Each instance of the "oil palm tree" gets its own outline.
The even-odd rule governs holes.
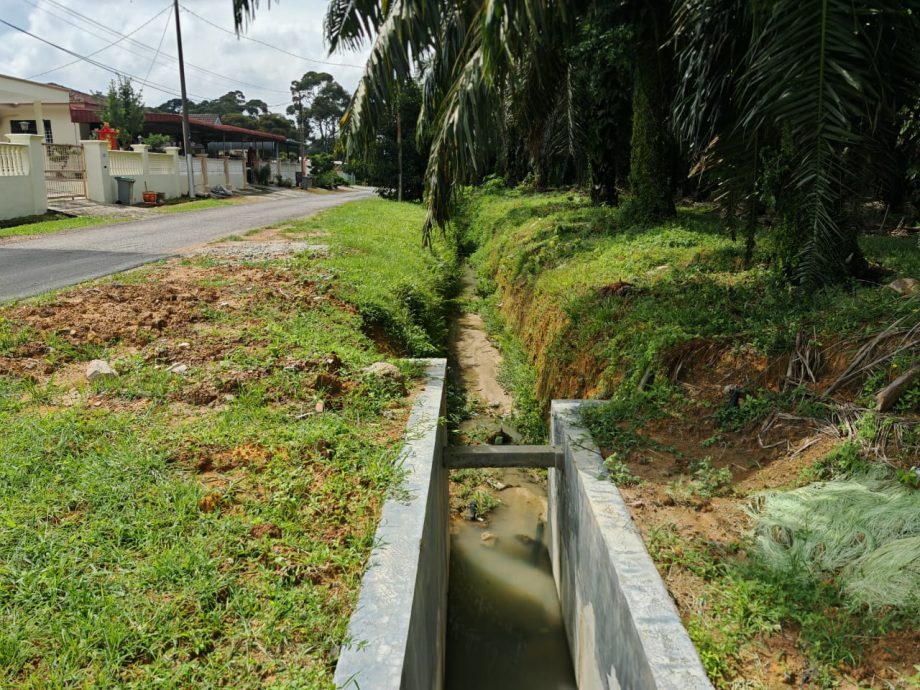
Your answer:
[[[757,200],[772,192],[799,280],[811,285],[849,275],[862,276],[868,268],[857,243],[857,227],[847,220],[847,208],[860,198],[867,181],[883,178],[889,162],[883,142],[892,140],[897,113],[914,92],[920,76],[919,36],[920,4],[915,0],[775,0],[751,3],[741,0],[679,0],[673,19],[680,83],[675,108],[675,130],[705,166],[716,174],[729,205],[746,198],[749,219],[755,216]],[[769,172],[758,169],[766,162],[774,168]]]
[[[566,53],[578,20],[592,0],[465,0],[457,3],[444,0],[330,0],[324,28],[330,49],[372,44],[365,70],[343,124],[342,135],[352,153],[367,145],[395,98],[399,84],[421,72],[425,86],[419,131],[432,139],[425,183],[429,214],[425,232],[449,219],[455,186],[473,181],[490,171],[504,151],[506,126],[511,122],[523,135],[533,158],[541,151],[566,149],[571,153],[583,153],[577,145],[579,130]],[[624,21],[634,20],[651,30],[635,32],[650,43],[638,68],[644,71],[635,101],[640,116],[635,119],[633,145],[646,154],[635,158],[631,180],[635,198],[647,201],[650,217],[672,212],[669,159],[665,164],[671,64],[657,54],[668,47],[669,0],[618,0]],[[238,27],[255,8],[258,0],[233,0]]]

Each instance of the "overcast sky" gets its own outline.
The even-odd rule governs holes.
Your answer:
[[[329,57],[322,38],[322,21],[326,4],[324,0],[271,0],[261,0],[259,11],[243,34],[303,57],[334,63],[324,64],[308,61],[224,32],[183,10],[181,20],[189,99],[212,99],[234,89],[243,91],[247,98],[260,98],[281,113],[290,100],[289,83],[309,70],[329,72],[351,93],[357,85],[365,53],[339,53]],[[116,32],[131,36],[91,57],[93,61],[152,83],[142,87],[145,102],[152,107],[179,95],[175,26],[171,0],[0,0],[0,18],[84,57],[121,38]],[[0,23],[0,74],[60,84],[84,91],[105,90],[114,75],[103,68],[82,61],[63,67],[77,58]],[[232,0],[179,0],[181,5],[229,31],[233,29]],[[160,56],[154,58],[162,37]],[[71,12],[91,18],[91,23]],[[205,73],[192,65],[211,71]]]

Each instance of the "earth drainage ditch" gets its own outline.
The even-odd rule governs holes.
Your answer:
[[[553,401],[551,408],[551,446],[449,446],[446,426],[447,360],[435,359],[427,362],[427,381],[409,420],[401,461],[405,476],[400,491],[384,504],[369,565],[335,672],[335,687],[365,690],[482,690],[524,688],[531,690],[693,690],[711,687],[699,658],[618,491],[608,479],[600,452],[578,418],[582,401]],[[492,411],[474,422],[482,431],[510,411],[510,401],[495,381],[496,355],[476,314],[464,314],[453,323],[451,342],[460,386],[489,404]],[[501,505],[482,521],[473,502],[463,518],[452,517],[449,485],[451,468],[500,467]],[[506,443],[515,441],[514,430],[501,426],[493,436]],[[548,467],[545,485],[524,468]]]

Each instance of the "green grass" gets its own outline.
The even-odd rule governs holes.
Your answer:
[[[727,344],[742,344],[768,356],[790,350],[798,330],[817,330],[819,337],[871,329],[905,315],[915,315],[916,304],[889,291],[838,286],[805,297],[781,282],[768,265],[767,241],[750,269],[742,267],[743,243],[730,241],[718,218],[701,210],[681,210],[674,221],[650,228],[630,226],[621,220],[618,209],[592,208],[582,198],[556,194],[528,196],[511,192],[474,202],[467,222],[479,248],[474,257],[481,275],[502,288],[526,291],[530,296],[528,324],[519,329],[526,344],[538,337],[542,318],[561,310],[569,322],[580,325],[548,345],[554,359],[562,367],[588,352],[605,365],[601,382],[613,385],[613,379],[625,376],[634,382],[669,349],[695,338],[715,339]],[[866,253],[904,276],[920,275],[920,251],[915,238],[864,237]]]
[[[357,306],[364,322],[370,329],[387,333],[391,337],[388,345],[399,351],[418,356],[442,354],[447,332],[446,312],[442,306],[456,288],[458,265],[454,251],[443,238],[437,237],[431,250],[421,248],[420,229],[423,217],[421,206],[406,203],[399,206],[377,199],[338,207],[324,214],[293,223],[284,232],[290,237],[320,231],[331,231],[330,236],[317,239],[332,247],[331,256],[318,262],[327,270],[320,280],[330,282],[330,293]]]
[[[179,200],[153,209],[155,213],[166,214],[178,213],[202,210],[221,206],[232,205],[242,203],[242,199],[234,198],[221,199],[219,198],[208,198],[191,201],[185,201]]]
[[[30,217],[30,222],[14,225],[0,226],[0,238],[19,236],[50,234],[84,227],[121,222],[125,219],[98,216],[62,217],[58,214],[46,214],[52,217],[45,220],[37,219],[33,221]],[[4,224],[11,221],[3,221]]]
[[[404,263],[392,265],[377,255],[392,257],[390,227],[420,221],[421,209],[374,201],[370,215],[360,209],[327,213],[315,219],[334,233],[356,216],[375,219],[361,228],[366,270],[350,269],[337,244],[330,259],[277,260],[251,268],[283,282],[265,284],[235,267],[190,260],[182,264],[198,284],[220,285],[218,299],[236,300],[231,308],[201,303],[195,321],[170,328],[139,347],[126,348],[118,338],[90,348],[16,321],[19,305],[0,310],[0,355],[17,362],[19,348],[36,339],[59,339],[49,362],[56,371],[93,355],[109,359],[121,376],[93,382],[0,375],[0,594],[0,687],[331,688],[332,673],[372,543],[379,508],[399,480],[398,439],[409,405],[400,386],[364,376],[362,367],[387,357],[368,336],[359,305],[331,298],[335,295],[371,295],[385,303],[399,304],[387,288],[422,277],[433,284],[449,281],[445,269],[417,245],[402,248]],[[191,362],[185,375],[168,374],[158,352],[190,341],[189,352],[218,347],[216,355]],[[337,394],[315,377],[332,351],[341,361],[334,374],[343,389]],[[167,264],[142,270],[147,284],[177,280]],[[323,292],[320,279],[336,261],[345,262]],[[425,310],[440,311],[439,293],[424,291]],[[61,291],[41,303],[51,311],[70,291]],[[397,361],[412,381],[421,374],[418,366]],[[402,338],[399,325],[385,338]],[[444,345],[432,339],[424,346],[433,350]],[[314,410],[318,400],[326,401],[323,414]]]

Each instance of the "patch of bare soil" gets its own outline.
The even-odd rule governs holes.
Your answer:
[[[76,288],[63,292],[48,302],[17,305],[3,310],[3,316],[18,327],[27,329],[35,335],[0,359],[0,369],[13,375],[45,381],[53,375],[58,384],[77,383],[85,370],[85,361],[93,357],[93,347],[117,347],[120,355],[141,352],[146,360],[167,363],[182,361],[191,364],[218,360],[231,349],[250,347],[239,327],[247,322],[247,314],[259,305],[277,300],[307,308],[315,305],[313,283],[301,281],[293,272],[277,266],[253,267],[230,264],[219,266],[186,265],[173,261],[150,271],[140,283],[105,283]],[[222,313],[234,314],[241,321],[233,328],[197,328]]]
[[[513,399],[498,382],[498,369],[502,359],[499,350],[489,339],[481,315],[474,313],[460,313],[451,323],[449,337],[449,348],[452,364],[457,376],[457,383],[465,390],[468,397],[476,399],[483,405],[487,405],[495,416],[500,417],[509,414],[512,410]],[[466,266],[461,281],[461,285],[464,292],[471,297],[474,292],[475,280],[472,267]]]
[[[489,405],[498,416],[511,413],[512,399],[497,380],[498,371],[501,361],[501,355],[486,334],[484,325],[480,315],[466,313],[457,317],[452,324],[451,344],[450,348],[453,361],[457,367],[461,384],[468,394],[477,398],[482,404]]]
[[[789,356],[771,362],[761,357],[697,340],[673,352],[667,363],[674,381],[683,386],[692,403],[676,415],[650,421],[637,431],[651,442],[630,455],[627,464],[631,472],[642,480],[639,485],[619,488],[646,542],[658,528],[676,528],[681,538],[709,545],[715,552],[729,554],[744,539],[751,525],[744,509],[751,495],[759,491],[799,486],[807,482],[802,473],[842,442],[828,423],[791,414],[776,414],[737,432],[720,430],[713,412],[728,405],[735,390],[753,390],[761,386],[781,391],[783,375],[789,371]],[[796,629],[785,629],[745,649],[738,677],[765,688],[821,687],[810,662],[801,652]],[[840,667],[841,688],[903,688],[899,680],[916,674],[913,665],[919,662],[920,632],[913,630],[892,631],[882,639],[870,641],[857,667]],[[690,477],[690,464],[708,456],[716,469],[729,468],[733,477],[725,496],[675,500],[673,487],[676,480]],[[706,589],[712,584],[682,568],[658,565],[664,580],[685,621],[707,607]],[[840,353],[823,361],[823,366],[806,388],[816,394],[838,378],[850,359]],[[611,450],[601,449],[606,458]]]

